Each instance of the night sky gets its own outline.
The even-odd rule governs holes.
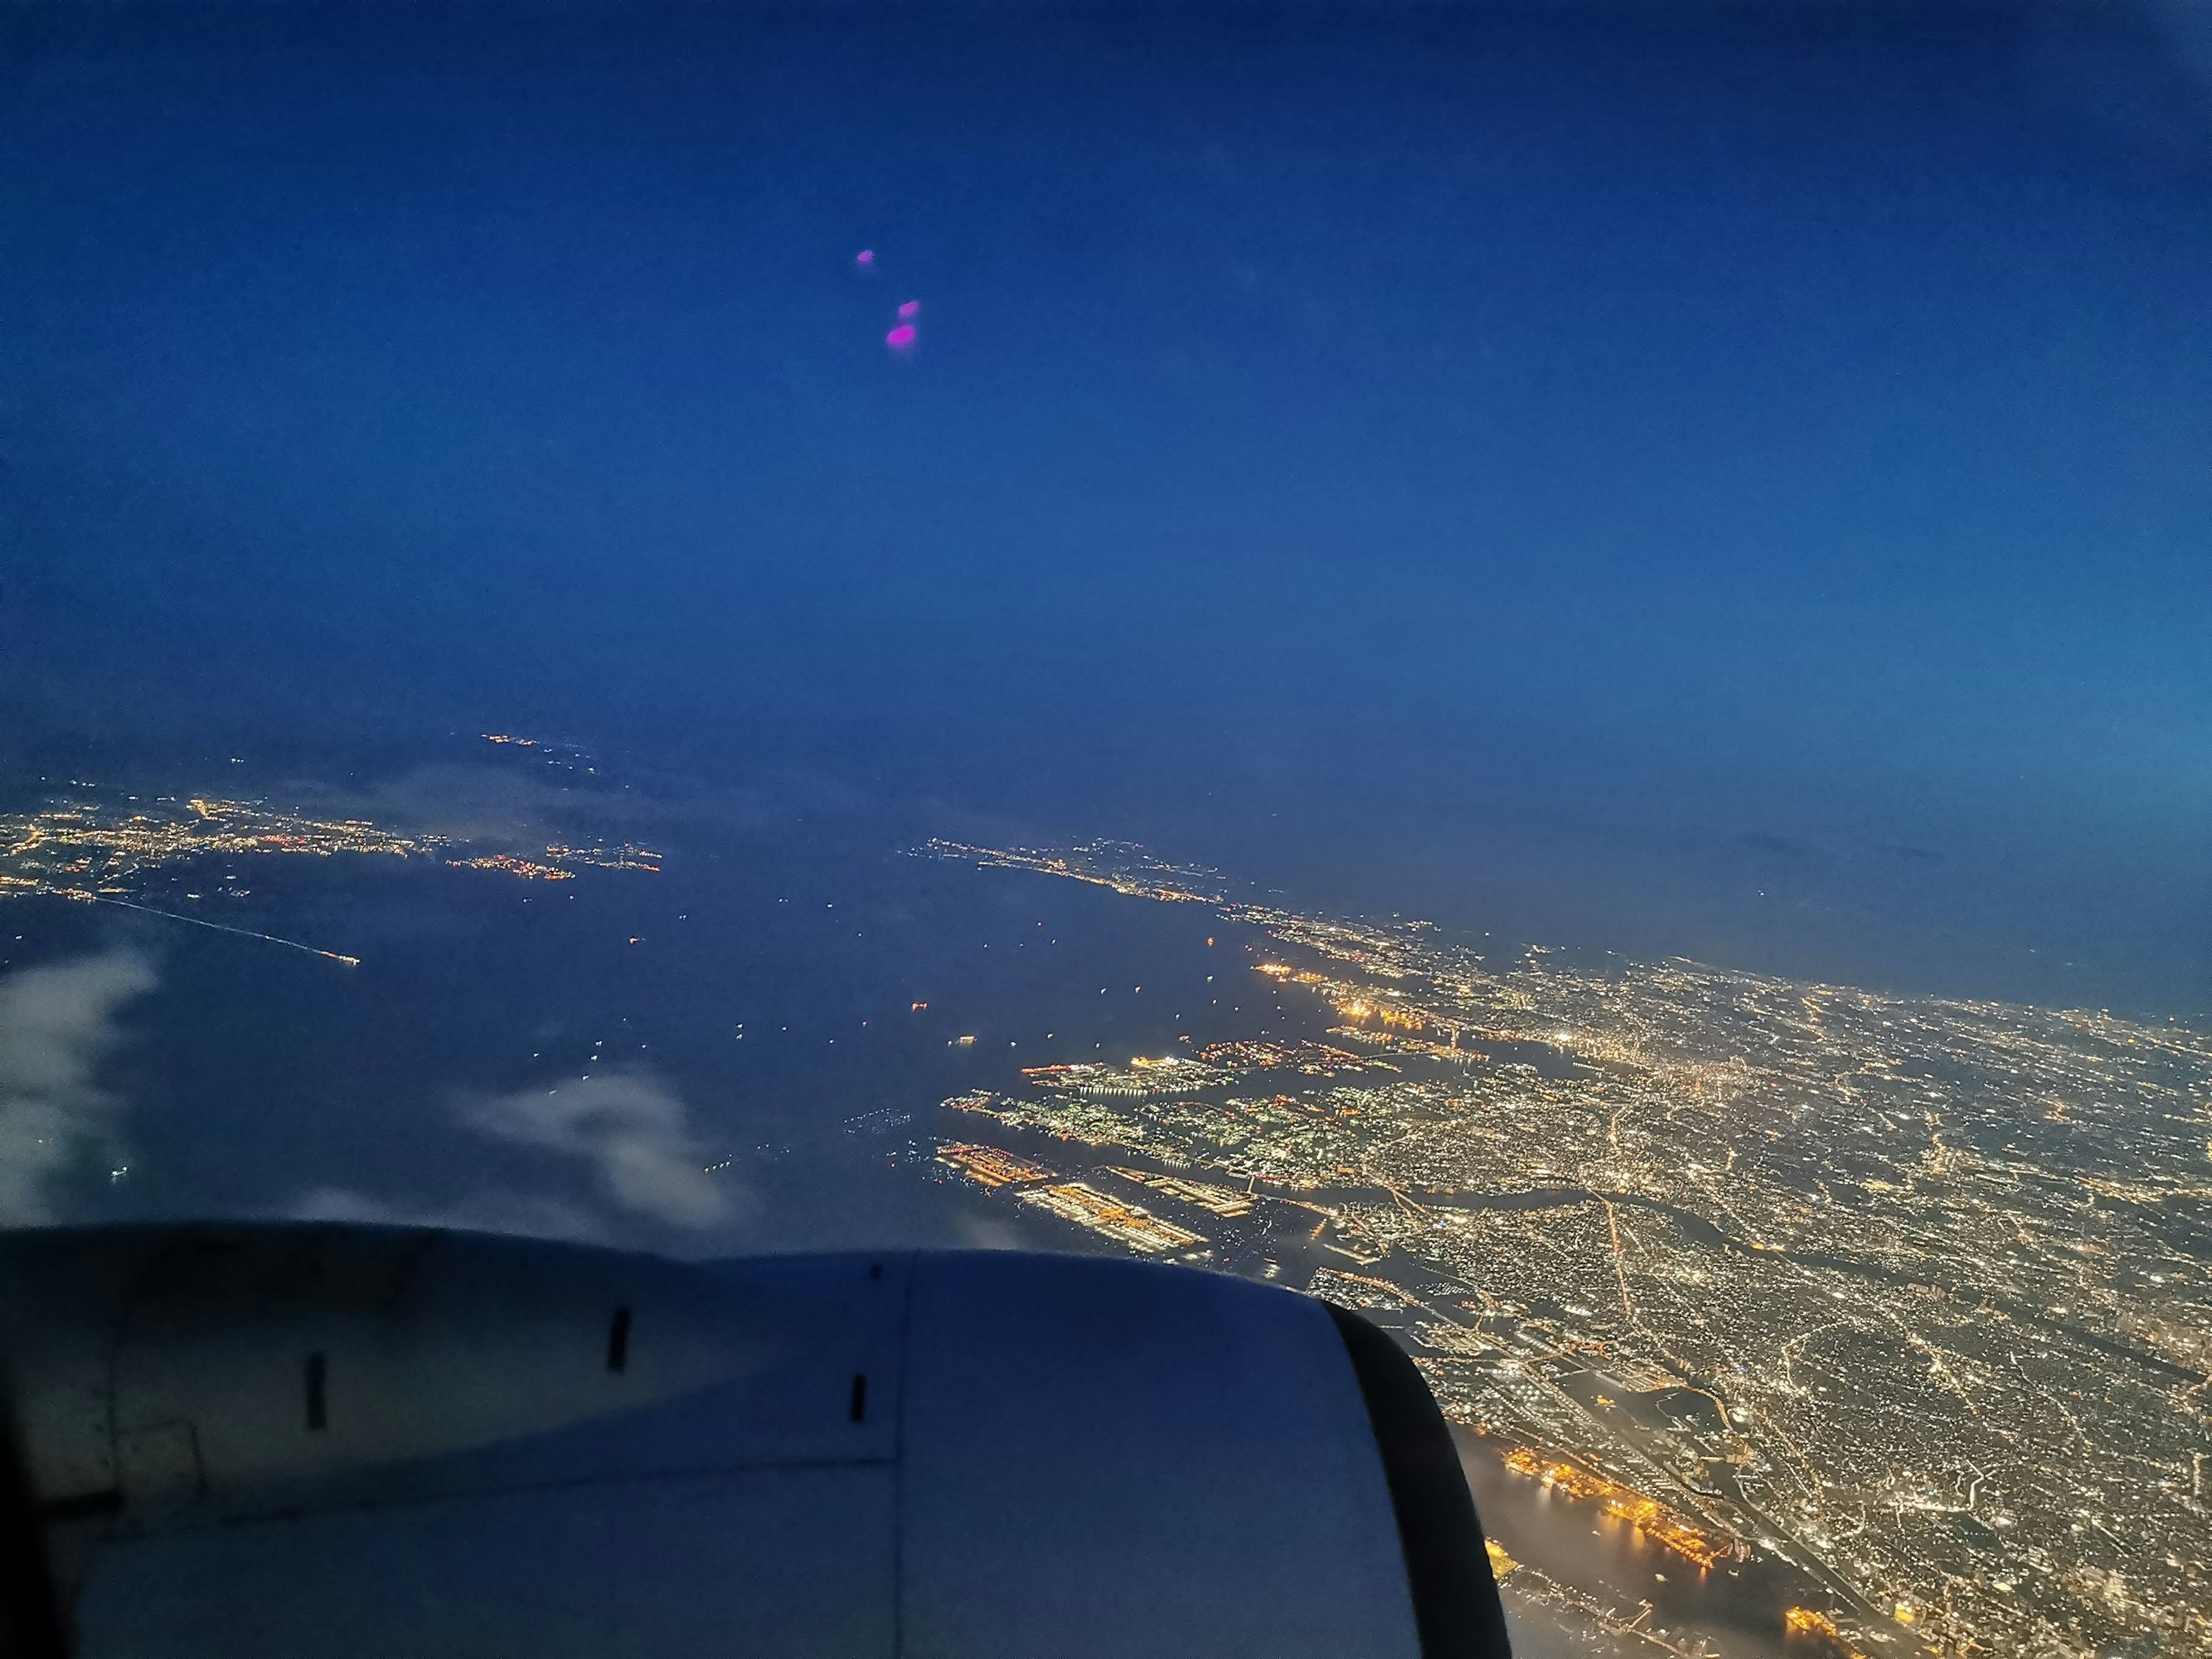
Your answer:
[[[2195,7],[1851,6],[781,10],[10,8],[0,29],[0,758],[22,777],[84,754],[270,755],[303,772],[459,730],[532,730],[719,781],[798,774],[1050,835],[1126,834],[1337,903],[1750,967],[2188,1013],[2212,1007],[2212,30]],[[885,342],[914,300],[912,349]]]

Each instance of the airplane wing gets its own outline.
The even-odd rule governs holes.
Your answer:
[[[1120,1261],[1007,1253],[890,1253],[690,1263],[549,1243],[428,1231],[322,1225],[198,1225],[21,1232],[0,1237],[0,1395],[8,1428],[0,1480],[0,1653],[27,1659],[239,1659],[244,1655],[378,1659],[707,1654],[970,1659],[1119,1659],[1141,1655],[1473,1659],[1509,1651],[1480,1531],[1446,1427],[1412,1362],[1364,1321],[1309,1297],[1218,1275]]]

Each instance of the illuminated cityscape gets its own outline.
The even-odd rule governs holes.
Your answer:
[[[1119,1201],[1085,1182],[1073,1182],[1028,1188],[1017,1194],[1021,1201],[1045,1210],[1140,1254],[1154,1255],[1206,1243],[1204,1237],[1170,1223],[1136,1205]]]
[[[128,902],[154,872],[204,862],[222,862],[226,868],[181,897],[191,900],[248,897],[252,890],[235,866],[244,859],[272,856],[326,858],[345,855],[435,862],[546,883],[572,880],[579,867],[657,872],[661,855],[641,847],[550,844],[526,854],[475,850],[463,839],[434,833],[403,834],[359,818],[322,818],[251,802],[201,797],[125,796],[118,802],[81,785],[83,793],[28,814],[0,814],[0,897],[45,895],[82,902]]]
[[[1522,1659],[2212,1659],[2212,0],[1312,0],[1312,3],[0,3],[0,1230],[277,1222],[317,1230],[266,1276],[135,1231],[43,1313],[1,1306],[0,1623],[34,1646],[536,1649],[1294,1659],[1491,1640],[1489,1599],[1427,1593],[1425,1542],[1378,1378],[1414,1365],[1446,1417]],[[622,1255],[550,1291],[434,1248],[414,1291],[325,1228],[493,1231]],[[1157,1492],[1107,1488],[1202,1434]],[[1461,1497],[1429,1418],[1425,1500]],[[944,1273],[890,1254],[1002,1251]],[[418,1480],[377,1449],[444,1446]],[[446,1284],[504,1292],[471,1321]]]
[[[1054,1173],[1050,1169],[993,1147],[950,1142],[938,1148],[937,1159],[987,1188],[996,1188],[1020,1182],[1048,1181]]]
[[[2075,1656],[2212,1650],[2205,1473],[2212,1237],[2212,1036],[2098,1012],[1897,996],[1668,962],[1578,965],[1541,948],[1495,961],[1424,922],[1330,920],[1231,899],[1212,872],[1182,872],[1121,843],[1037,852],[933,843],[933,855],[1096,884],[1133,897],[1210,905],[1267,941],[1250,969],[1329,1022],[1325,1042],[1240,1038],[1179,1054],[1030,1068],[945,1102],[971,1128],[940,1164],[1121,1245],[1296,1285],[1362,1310],[1400,1335],[1451,1416],[1496,1449],[1515,1477],[1615,1517],[1698,1573],[1755,1559],[1786,1563],[1818,1587],[1787,1624],[1807,1651]],[[1600,1605],[1522,1564],[1505,1591],[1675,1652],[1633,1608]],[[1105,1195],[1115,1183],[1144,1193],[1146,1210]]]

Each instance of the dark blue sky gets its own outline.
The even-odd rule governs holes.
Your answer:
[[[1533,8],[685,12],[15,9],[0,27],[0,684],[21,762],[87,743],[313,748],[495,724],[546,731],[723,776],[794,765],[1063,832],[1130,832],[1382,905],[1776,966],[2068,996],[2027,954],[2077,958],[2081,993],[2188,1011],[2212,1004],[2212,33],[2187,9]],[[901,360],[882,341],[901,301],[922,301],[921,349]]]

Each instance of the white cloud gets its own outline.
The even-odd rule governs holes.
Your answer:
[[[558,841],[622,834],[649,838],[693,823],[742,830],[767,828],[801,807],[820,810],[811,796],[796,794],[790,802],[757,789],[740,787],[579,790],[493,765],[444,763],[425,766],[361,790],[302,781],[286,786],[286,799],[325,815],[364,817],[401,830],[454,836],[478,846],[527,853]]]
[[[21,969],[0,980],[0,1225],[39,1225],[56,1218],[46,1192],[49,1179],[88,1145],[110,1142],[119,1102],[96,1083],[98,1065],[118,1038],[114,1018],[125,1003],[154,988],[157,977],[149,961],[133,951],[119,951],[50,966]]]
[[[608,1198],[627,1212],[690,1230],[703,1230],[729,1224],[736,1217],[731,1188],[704,1171],[705,1154],[690,1131],[684,1103],[662,1081],[646,1073],[603,1075],[468,1102],[462,1111],[464,1124],[487,1137],[567,1155],[591,1165]]]
[[[988,1250],[1017,1250],[1030,1248],[1013,1227],[1002,1220],[963,1212],[953,1217],[953,1227],[960,1243],[968,1248]]]
[[[455,1105],[462,1126],[485,1139],[547,1152],[576,1162],[591,1175],[605,1204],[599,1207],[540,1193],[493,1187],[451,1202],[384,1199],[335,1186],[311,1190],[293,1201],[287,1212],[295,1218],[477,1231],[607,1244],[654,1244],[652,1228],[641,1234],[641,1222],[707,1237],[748,1218],[753,1195],[721,1170],[710,1174],[682,1100],[665,1081],[648,1073],[629,1071],[501,1095],[462,1097]]]

